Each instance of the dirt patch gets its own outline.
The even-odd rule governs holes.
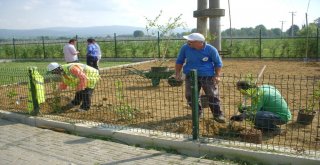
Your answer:
[[[94,92],[91,109],[87,112],[77,112],[75,108],[59,113],[55,113],[53,106],[52,84],[46,83],[46,102],[41,107],[41,114],[53,114],[74,119],[93,121],[129,126],[175,133],[192,134],[192,128],[191,109],[186,103],[184,96],[184,85],[171,87],[168,83],[166,79],[161,79],[158,86],[152,86],[152,80],[129,71],[125,68],[116,68],[114,69],[101,71],[101,79]],[[219,84],[221,101],[227,122],[226,124],[220,124],[212,120],[212,115],[208,107],[204,109],[204,118],[200,119],[200,135],[206,137],[217,137],[232,140],[241,140],[242,136],[241,131],[252,129],[252,125],[249,121],[239,122],[234,122],[231,127],[228,119],[233,115],[237,113],[237,105],[243,98],[237,90],[234,83],[250,74],[256,77],[263,66],[267,66],[263,75],[257,84],[268,84],[276,86],[281,92],[287,101],[293,116],[292,122],[280,127],[287,133],[278,135],[262,135],[262,144],[270,144],[280,146],[294,146],[296,152],[310,148],[319,150],[319,140],[320,135],[319,124],[319,113],[315,116],[314,121],[311,125],[302,125],[295,122],[297,115],[300,106],[306,106],[308,97],[310,97],[315,81],[319,81],[320,77],[320,62],[307,63],[298,61],[278,61],[270,60],[266,61],[254,60],[229,60],[224,60],[223,75],[221,83]],[[25,98],[28,90],[26,86],[19,86],[12,86],[0,89],[5,93],[0,96],[0,108],[14,111],[18,109],[26,110],[27,99],[21,100],[18,105],[14,102],[21,97]],[[69,102],[73,97],[75,91],[68,90],[61,93],[61,99],[59,107]],[[151,67],[161,65],[157,62],[153,62],[132,66],[143,73],[150,70]],[[174,61],[167,61],[160,66],[168,66],[172,71],[174,68]],[[14,89],[19,94],[10,98],[5,94]],[[253,140],[252,142],[261,143]]]

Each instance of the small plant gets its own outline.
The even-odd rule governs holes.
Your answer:
[[[10,99],[13,99],[16,95],[17,97],[17,94],[15,90],[11,90],[7,93],[7,97]]]
[[[133,108],[124,101],[123,90],[123,86],[122,81],[119,80],[115,82],[116,90],[116,95],[117,101],[118,99],[120,103],[121,104],[116,106],[116,112],[120,117],[121,120],[132,120],[139,111],[138,109],[134,108]]]
[[[240,113],[244,113],[243,112],[245,109],[248,113],[250,111],[253,112],[257,111],[253,108],[257,106],[258,101],[258,97],[260,94],[259,90],[256,88],[250,88],[246,90],[241,89],[240,91],[243,95],[244,93],[244,101],[242,103],[238,103],[237,107]],[[255,85],[254,78],[252,74],[247,74],[244,79],[244,81],[248,82],[250,86],[254,87]],[[249,97],[251,101],[251,106],[248,106],[246,101]]]
[[[311,96],[308,100],[308,106],[305,108],[300,108],[299,112],[301,113],[308,114],[313,114],[317,111],[315,110],[319,110],[320,102],[320,80],[316,85],[312,94],[312,98]]]
[[[55,79],[50,78],[52,79],[49,81],[53,82],[51,83],[51,87],[53,91],[53,97],[50,103],[49,104],[53,111],[53,112],[58,113],[60,113],[62,111],[61,104],[61,97],[60,93],[61,94],[60,90],[58,90],[57,83],[53,80]]]
[[[14,99],[13,98],[18,95],[16,91],[12,89],[13,90],[11,90],[7,93],[7,97],[10,99],[10,103],[13,104],[16,102],[12,100]]]

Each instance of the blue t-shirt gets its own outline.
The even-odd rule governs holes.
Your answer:
[[[189,74],[192,69],[197,69],[197,72],[198,76],[214,76],[215,74],[215,68],[221,68],[223,65],[222,61],[216,48],[211,45],[207,44],[205,44],[203,49],[199,50],[190,47],[186,44],[184,44],[181,48],[178,57],[176,61],[176,64],[181,64],[182,66],[185,62],[185,64],[183,68],[183,73],[187,75]]]
[[[97,58],[98,51],[96,46],[92,43],[93,44],[88,44],[87,47],[87,56],[89,56]]]

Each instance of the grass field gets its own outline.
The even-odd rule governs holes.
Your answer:
[[[32,61],[20,61],[16,62],[2,62],[0,66],[0,85],[15,83],[22,82],[28,82],[28,68],[31,67],[37,67],[40,74],[45,75],[47,65],[51,62],[45,61],[36,61],[38,62]],[[98,64],[100,68],[108,67],[120,65],[131,63],[132,62],[112,62],[102,61]],[[57,61],[60,64],[65,64],[65,62],[60,60]]]
[[[0,66],[0,70],[5,69],[15,69],[19,70],[22,69],[26,69],[30,66],[35,66],[39,68],[37,69],[43,70],[41,69],[45,70],[47,66],[50,62],[46,61],[31,62],[29,61],[19,61],[17,62],[2,62]],[[104,67],[108,67],[125,64],[129,63],[131,62],[112,62],[102,61],[99,63],[99,67],[101,68]],[[57,60],[55,61],[61,64],[65,64],[65,62]]]

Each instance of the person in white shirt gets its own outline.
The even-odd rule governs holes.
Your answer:
[[[65,45],[63,49],[64,57],[65,61],[68,63],[80,62],[79,61],[78,57],[79,51],[77,51],[75,47],[76,41],[75,39],[70,39],[68,44]]]

